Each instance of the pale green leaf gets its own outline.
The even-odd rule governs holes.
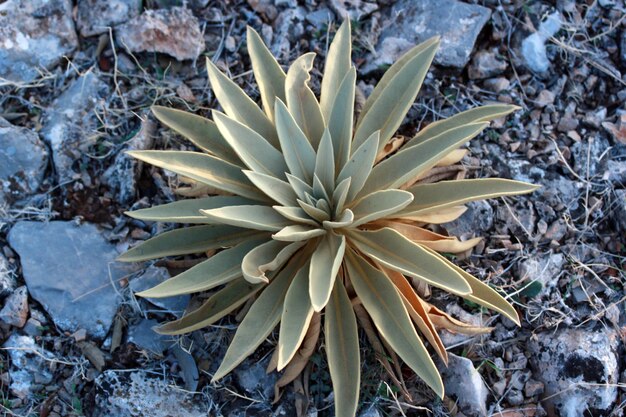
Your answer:
[[[328,121],[328,128],[332,139],[334,152],[336,173],[344,166],[350,157],[352,137],[355,96],[356,70],[353,66],[346,75],[337,92]]]
[[[254,102],[245,93],[241,88],[226,76],[207,57],[207,70],[212,89],[220,104],[228,116],[256,131],[260,135],[275,147],[279,146],[276,132],[272,122]]]
[[[335,164],[332,139],[328,128],[325,128],[321,139],[316,157],[314,174],[320,181],[324,188],[326,197],[328,200],[328,194],[333,192],[335,187]]]
[[[333,104],[337,95],[341,85],[351,67],[351,31],[349,19],[345,19],[336,34],[328,49],[323,76],[321,84],[320,104],[325,120],[329,120],[331,114],[334,108]]]
[[[322,135],[325,124],[318,101],[308,85],[310,78],[310,72],[313,66],[314,53],[307,53],[296,59],[288,70],[285,85],[287,105],[290,113],[294,118],[299,126],[311,143],[316,150]]]
[[[247,28],[247,39],[248,49],[255,77],[260,90],[263,107],[269,119],[274,121],[274,102],[276,98],[285,101],[285,81],[286,75],[276,60],[263,42],[261,38],[254,29],[249,26]]]
[[[300,256],[291,260],[270,282],[255,301],[239,326],[220,366],[212,378],[212,382],[219,380],[237,366],[259,346],[272,331],[280,320],[286,293],[295,275],[302,266],[302,260]]]
[[[402,217],[403,214],[410,215],[417,215],[432,212],[478,200],[530,193],[540,187],[535,185],[518,181],[496,178],[474,179],[444,181],[428,184],[418,184],[411,187],[407,190],[414,195],[414,201],[401,211],[398,217]]]
[[[349,249],[347,256],[348,275],[357,295],[361,301],[381,335],[398,355],[441,399],[444,395],[444,387],[440,375],[422,341],[417,333],[401,297],[396,288],[384,273],[373,267],[364,259]]]
[[[271,207],[259,205],[251,205],[247,206],[231,206],[208,210],[201,210],[200,213],[217,223],[226,224],[251,229],[273,231],[277,231],[286,226],[291,224],[288,220]]]
[[[241,242],[251,239],[268,236],[267,232],[262,232],[224,225],[210,225],[206,226],[196,226],[178,229],[162,233],[132,248],[117,258],[121,262],[137,262],[169,256],[174,256],[199,253],[214,249],[233,246]]]
[[[377,152],[379,140],[379,132],[375,132],[357,149],[353,153],[350,159],[341,170],[335,182],[340,183],[347,179],[351,179],[349,190],[347,196],[347,201],[352,201],[361,190],[371,173]]]
[[[351,183],[351,177],[349,177],[339,182],[335,189],[333,193],[332,200],[334,203],[334,212],[336,216],[343,211],[345,203],[347,198]]]
[[[287,165],[291,174],[307,183],[311,183],[314,170],[316,157],[315,152],[309,140],[295,121],[282,101],[276,100],[275,108],[276,126],[281,147]]]
[[[280,179],[285,177],[285,173],[288,169],[283,156],[279,151],[260,135],[250,128],[243,124],[235,120],[228,117],[222,113],[214,110],[213,117],[217,126],[224,137],[242,160],[248,167],[254,171],[275,177]]]
[[[288,173],[286,175],[288,181],[300,199],[304,201],[306,194],[312,194],[313,192],[312,186],[301,179]]]
[[[375,220],[387,217],[401,210],[413,201],[413,194],[406,191],[392,189],[375,192],[366,196],[350,207],[354,214],[355,219],[351,227],[355,227]]]
[[[327,304],[334,285],[335,280],[342,262],[345,250],[346,242],[345,236],[336,234],[329,230],[324,237],[320,241],[316,249],[311,258],[309,277],[309,294],[314,310],[317,312],[321,311]]]
[[[277,233],[271,236],[272,238],[279,241],[292,242],[296,242],[305,241],[323,235],[327,232],[325,230],[318,227],[314,227],[305,225],[291,225],[285,227]]]
[[[252,171],[244,170],[244,174],[248,177],[250,181],[268,196],[277,202],[285,206],[295,205],[297,196],[292,186],[288,183],[272,176]]]
[[[363,253],[389,268],[424,281],[432,285],[460,295],[465,295],[471,292],[470,286],[459,273],[437,257],[432,255],[428,250],[419,245],[414,243],[399,233],[389,228],[383,228],[375,231],[360,231],[351,229],[349,236],[351,243]]]
[[[264,285],[252,285],[242,278],[237,278],[215,293],[208,299],[197,309],[185,315],[177,320],[169,322],[155,329],[157,333],[168,335],[177,335],[191,332],[208,326],[216,322],[220,319],[229,314],[241,306],[251,297],[264,287]]]
[[[492,288],[464,270],[446,259],[445,257],[438,253],[427,248],[431,253],[447,263],[465,279],[471,288],[472,292],[461,296],[469,301],[473,302],[489,309],[499,312],[520,326],[520,320],[517,312],[513,306],[502,296]]]
[[[498,118],[503,117],[520,108],[514,105],[498,104],[487,105],[468,110],[454,115],[446,119],[435,122],[430,124],[420,131],[410,140],[404,145],[404,149],[408,148],[435,137],[448,130],[469,124],[481,122],[489,122]]]
[[[300,206],[310,217],[314,219],[319,223],[320,223],[326,220],[330,220],[330,216],[329,213],[314,206],[303,201],[298,199],[297,201]]]
[[[241,263],[241,271],[245,279],[252,284],[270,282],[265,273],[277,270],[289,260],[304,244],[299,242],[290,244],[282,242],[272,239],[251,249],[243,259]]]
[[[254,201],[236,196],[211,196],[211,197],[183,200],[161,205],[124,213],[130,217],[144,221],[152,221],[195,224],[196,223],[210,223],[210,220],[200,214],[198,210],[238,205],[248,205],[255,204]]]
[[[241,243],[234,247],[222,251],[214,255],[207,260],[200,263],[174,277],[167,280],[152,288],[136,294],[146,298],[160,298],[205,291],[229,282],[242,275],[242,261],[248,252],[263,242],[265,240],[251,239]]]
[[[359,146],[373,133],[380,130],[379,152],[383,148],[399,127],[416,98],[439,45],[439,38],[434,38],[425,42],[426,45],[400,68],[377,93],[374,97],[370,96],[371,103],[360,116],[355,133],[354,146]],[[409,50],[408,54],[413,53]]]
[[[356,319],[351,303],[341,279],[337,279],[329,301],[325,310],[325,325],[324,329],[326,353],[333,387],[335,406],[335,417],[353,417],[356,413],[359,398],[360,384],[360,370],[361,364],[360,360],[359,341]]]
[[[187,112],[160,106],[152,106],[151,110],[155,117],[164,124],[189,140],[199,148],[228,162],[241,166],[243,163],[223,137],[215,125],[214,122],[206,118]]]
[[[378,190],[396,188],[427,171],[453,150],[457,148],[477,135],[486,127],[488,123],[478,123],[464,126],[446,131],[437,137],[405,150],[402,150],[375,166],[359,195],[362,196]]]
[[[299,270],[291,284],[285,298],[280,325],[278,345],[278,357],[277,370],[280,371],[290,362],[300,347],[308,329],[314,312],[308,296],[309,277],[308,274],[308,265],[305,266]]]
[[[323,228],[328,229],[341,228],[350,226],[353,222],[355,217],[353,212],[349,209],[345,209],[342,213],[336,220],[332,221],[323,221]]]
[[[220,159],[203,153],[182,151],[129,151],[128,154],[135,158],[192,179],[215,188],[221,190],[258,201],[268,201],[267,197],[256,188],[241,171],[241,167],[231,164]]]
[[[298,223],[301,223],[313,226],[317,226],[320,224],[311,218],[301,207],[292,207],[272,206],[275,210],[288,219]]]

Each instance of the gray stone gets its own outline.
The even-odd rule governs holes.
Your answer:
[[[53,162],[60,182],[71,179],[74,174],[72,167],[75,161],[80,159],[89,145],[93,144],[93,140],[97,135],[98,119],[93,115],[97,110],[98,106],[102,106],[101,100],[109,95],[109,86],[92,73],[88,73],[73,82],[53,103],[49,109],[41,132],[42,136],[48,143],[52,151]]]
[[[545,44],[546,40],[555,34],[561,28],[562,22],[561,16],[559,12],[555,12],[548,16],[545,21],[540,24],[538,31],[532,34],[523,40],[521,49],[523,57],[528,68],[535,72],[540,73],[547,71],[550,65],[547,55]]]
[[[117,201],[121,204],[125,206],[131,205],[136,199],[137,185],[137,178],[139,177],[142,165],[140,161],[127,155],[125,151],[144,150],[152,148],[155,125],[154,121],[146,118],[139,132],[124,145],[117,155],[114,162],[106,171],[103,177],[103,182],[116,191],[118,196]]]
[[[573,163],[574,171],[583,178],[591,178],[597,175],[603,175],[607,162],[607,156],[600,158],[610,146],[608,141],[600,135],[588,135],[586,140],[574,143],[570,147]]]
[[[328,4],[333,11],[342,19],[349,19],[355,21],[361,20],[366,16],[372,13],[378,9],[378,7],[375,2],[369,2],[362,0],[329,0]]]
[[[37,134],[26,128],[14,126],[0,116],[0,200],[4,200],[10,203],[22,199],[37,190],[43,179],[48,159],[48,153],[44,144],[39,138]]]
[[[452,396],[457,399],[460,411],[469,417],[487,416],[486,403],[488,390],[482,378],[474,366],[471,360],[457,356],[449,352],[448,355],[448,367],[442,366],[440,368],[447,396]]]
[[[129,273],[132,266],[115,263],[118,252],[101,235],[95,225],[85,224],[78,226],[71,222],[56,221],[47,223],[23,221],[13,226],[9,233],[8,238],[10,244],[20,256],[24,278],[31,297],[40,302],[60,329],[71,332],[84,328],[93,338],[103,338],[109,330],[119,302],[118,294],[113,285]]]
[[[205,417],[209,415],[206,401],[202,395],[192,396],[183,390],[173,387],[173,381],[157,379],[143,371],[131,372],[119,372],[107,370],[95,380],[95,405],[92,417],[169,417],[173,416],[198,417]]]
[[[623,65],[626,65],[626,29],[622,29],[622,31],[620,37],[620,59]]]
[[[271,50],[274,56],[280,61],[288,58],[291,50],[291,43],[300,38],[304,35],[304,24],[307,12],[303,7],[292,8],[285,10],[278,15],[273,25],[274,33],[272,37]]]
[[[335,17],[332,11],[325,7],[319,7],[313,12],[307,14],[306,19],[310,24],[317,28],[322,28],[330,22],[335,22]]]
[[[162,355],[165,349],[166,345],[164,336],[157,333],[152,329],[160,324],[155,320],[143,319],[137,323],[131,324],[128,329],[128,335],[127,342],[132,343],[141,349],[151,352],[155,354]]]
[[[51,69],[65,56],[71,56],[78,46],[78,41],[72,18],[72,2],[68,0],[8,0],[0,4],[0,77],[14,82],[29,82],[39,77],[43,71]]]
[[[615,202],[613,210],[611,212],[611,217],[617,226],[618,230],[621,230],[622,233],[626,233],[626,190],[621,189],[614,190],[615,195],[614,200]]]
[[[429,0],[400,0],[391,7],[382,24],[383,29],[376,49],[377,55],[369,60],[363,71],[372,71],[382,66],[392,64],[409,48],[434,36],[441,36],[441,45],[434,60],[436,64],[452,67],[463,68],[468,62],[478,35],[491,16],[491,12],[488,8],[477,5],[464,3],[456,0],[443,0],[436,2]]]
[[[560,328],[556,331],[552,330],[535,334],[529,342],[530,361],[536,378],[545,384],[544,403],[549,415],[558,415],[562,417],[581,417],[584,410],[595,410],[596,415],[609,415],[617,398],[619,374],[618,335],[614,330],[606,329],[595,331],[587,329]]]
[[[494,219],[494,210],[488,202],[482,200],[473,202],[467,203],[467,210],[462,216],[455,220],[443,225],[450,235],[460,237],[466,239],[481,236],[492,227]]]
[[[544,255],[539,255],[529,258],[518,264],[518,277],[520,281],[528,284],[534,281],[541,283],[542,287],[539,296],[547,296],[557,287],[559,278],[562,274],[565,261],[563,254],[553,254],[549,253]]]
[[[534,380],[530,379],[532,380],[527,381],[524,388],[524,392],[526,396],[526,397],[530,398],[541,394],[544,392],[545,387],[543,383],[539,381]]]
[[[130,19],[138,16],[141,10],[141,6],[142,0],[78,0],[77,28],[82,36],[87,37],[104,33],[108,33],[109,29],[126,22]]]
[[[25,324],[28,317],[28,292],[26,286],[21,286],[14,291],[10,296],[8,296],[0,313],[0,320],[5,323],[15,327],[22,328]]]
[[[13,395],[22,398],[26,398],[36,393],[46,385],[52,382],[53,376],[49,369],[53,359],[54,355],[39,346],[32,337],[12,334],[9,338],[3,345],[3,349],[8,352],[11,360],[11,367],[9,370],[9,374],[11,381],[9,387]]]
[[[545,89],[541,91],[540,91],[534,101],[536,106],[540,108],[544,108],[548,105],[553,104],[555,100],[555,95],[552,91]]]
[[[507,62],[500,57],[496,50],[491,51],[480,51],[475,54],[468,69],[468,75],[470,79],[483,79],[493,77],[503,73],[508,67]]]
[[[169,9],[146,10],[139,16],[120,26],[117,31],[116,38],[118,43],[131,52],[157,52],[167,54],[179,60],[197,59],[205,49],[205,43],[198,19],[192,13],[189,9],[178,7],[173,7]]]
[[[274,391],[274,385],[277,379],[277,372],[272,372],[267,375],[266,370],[270,359],[269,355],[264,361],[256,362],[251,359],[247,359],[233,371],[236,380],[241,388],[245,390],[248,394],[254,398],[272,398]]]
[[[166,268],[151,265],[138,276],[130,280],[130,288],[135,292],[140,292],[152,288],[170,278],[170,274]],[[186,308],[190,299],[190,295],[180,295],[180,296],[160,298],[146,298],[150,303],[175,315],[180,317]]]
[[[380,417],[382,416],[380,412],[376,407],[375,405],[372,405],[363,411],[359,415],[359,417]]]

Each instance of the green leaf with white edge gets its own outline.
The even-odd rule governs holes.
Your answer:
[[[270,120],[274,120],[274,102],[276,98],[285,100],[285,83],[286,75],[274,57],[265,45],[258,33],[248,25],[247,30],[247,44],[253,70],[261,95],[264,110]]]
[[[287,366],[297,352],[305,336],[314,312],[308,296],[309,278],[307,264],[299,270],[287,291],[283,308],[280,324],[278,345],[278,359],[277,370],[280,371]]]
[[[350,157],[350,153],[352,138],[353,123],[355,96],[356,68],[352,67],[346,75],[337,92],[328,121],[328,128],[332,139],[335,161],[336,174],[346,163]]]
[[[463,277],[446,263],[442,261],[420,245],[414,243],[399,233],[389,228],[384,228],[374,231],[362,231],[350,228],[349,238],[354,247],[368,256],[376,260],[383,265],[389,268],[424,281],[436,287],[461,295],[469,294],[472,290]]]
[[[225,206],[242,205],[251,205],[256,203],[252,200],[236,196],[211,196],[205,198],[189,199],[133,211],[124,213],[130,217],[144,221],[153,221],[177,223],[188,223],[192,224],[203,223],[208,223],[211,221],[200,214],[198,210],[216,208]]]
[[[324,235],[326,232],[325,230],[318,227],[303,225],[291,225],[287,226],[272,236],[272,238],[279,241],[290,242],[295,242],[306,241],[313,238]]]
[[[410,192],[393,189],[383,190],[372,193],[357,201],[351,208],[354,213],[354,221],[351,227],[356,227],[363,224],[379,219],[387,217],[401,210],[413,201],[413,196]]]
[[[330,213],[330,206],[327,200],[325,199],[318,199],[316,203],[316,207],[326,213]]]
[[[315,166],[316,154],[309,140],[298,125],[283,102],[276,99],[275,106],[275,122],[282,151],[287,165],[291,174],[307,183],[311,183]]]
[[[200,213],[217,223],[226,224],[250,229],[272,231],[277,231],[291,224],[288,220],[277,212],[271,206],[253,205],[247,206],[231,206],[208,210],[201,210]]]
[[[539,186],[519,181],[496,178],[488,178],[484,179],[470,179],[445,181],[429,184],[417,184],[406,190],[414,195],[414,201],[400,212],[398,217],[402,217],[403,214],[410,215],[424,214],[478,200],[517,195],[529,193],[539,188]]]
[[[319,223],[320,223],[326,220],[330,220],[330,216],[327,212],[298,199],[297,202],[300,206],[310,217],[314,219]]]
[[[304,201],[306,194],[312,194],[313,190],[311,185],[306,183],[301,179],[291,174],[287,173],[286,176],[288,181],[300,199]]]
[[[331,194],[335,188],[335,166],[333,146],[332,140],[328,128],[325,128],[317,151],[314,174],[320,180],[326,191],[326,195]]]
[[[357,409],[360,389],[360,357],[358,332],[356,319],[352,305],[342,281],[337,279],[325,310],[324,330],[326,353],[334,392],[335,410],[335,417],[354,417]]]
[[[471,288],[472,292],[461,296],[467,300],[475,303],[492,310],[499,312],[519,326],[521,325],[518,313],[512,305],[501,295],[495,290],[472,275],[462,269],[448,260],[442,255],[430,249],[426,248],[431,253],[447,263],[465,279]]]
[[[238,365],[256,349],[274,329],[280,320],[285,296],[294,277],[302,265],[302,257],[294,257],[270,282],[252,305],[240,324],[220,366],[214,375],[211,382],[215,382],[227,374]]]
[[[274,126],[271,121],[257,105],[255,102],[250,99],[242,89],[219,70],[208,57],[206,60],[209,80],[214,93],[226,114],[237,121],[244,124],[255,131],[275,147],[279,146],[278,140]]]
[[[165,257],[199,253],[214,249],[233,246],[247,240],[267,236],[267,232],[263,232],[224,225],[210,225],[206,226],[196,226],[177,229],[162,233],[132,248],[117,258],[118,261],[127,262],[137,262]]]
[[[448,130],[464,125],[481,122],[488,122],[505,116],[521,108],[517,106],[502,104],[495,104],[493,105],[487,105],[468,110],[454,115],[446,119],[435,122],[430,124],[420,131],[410,140],[404,145],[404,149],[408,148],[435,137]]]
[[[252,285],[242,278],[237,278],[228,284],[222,289],[216,292],[197,309],[185,315],[177,320],[169,322],[155,329],[157,333],[168,335],[177,335],[191,332],[211,325],[238,308],[265,286],[263,285]]]
[[[349,209],[345,209],[339,217],[334,221],[323,221],[323,228],[328,229],[341,228],[350,226],[353,222],[355,217],[353,212]]]
[[[359,146],[374,132],[380,130],[380,138],[378,151],[382,150],[389,140],[397,130],[416,98],[439,45],[439,40],[435,38],[425,42],[429,44],[411,59],[397,72],[372,103],[365,115],[361,115],[354,135],[354,146]]]
[[[229,282],[242,275],[242,262],[247,254],[265,240],[251,239],[217,253],[208,259],[183,272],[176,276],[165,281],[154,287],[136,294],[145,298],[156,298],[169,297],[184,294],[189,294],[208,290],[218,286]]]
[[[253,284],[260,283],[266,283],[270,281],[265,274],[269,271],[275,271],[284,265],[304,244],[300,242],[290,244],[272,239],[251,249],[243,259],[241,263],[241,269],[244,279]]]
[[[343,211],[345,203],[347,198],[351,183],[351,176],[339,182],[334,191],[332,196],[332,200],[334,203],[334,212],[336,216]]]
[[[313,180],[313,194],[315,197],[317,201],[316,202],[316,208],[318,203],[322,200],[328,201],[330,197],[326,190],[326,189],[317,175],[314,175]]]
[[[251,169],[257,172],[273,176],[280,179],[285,177],[285,173],[288,169],[283,156],[279,151],[260,135],[250,128],[239,122],[230,118],[222,113],[214,110],[213,117],[217,126],[222,134],[245,164]]]
[[[450,152],[476,136],[489,124],[486,123],[476,123],[449,130],[437,137],[405,150],[402,150],[376,165],[373,169],[368,179],[359,193],[362,196],[378,190],[393,188],[397,188],[408,181],[427,171]]]
[[[375,132],[357,149],[354,152],[349,160],[341,170],[335,182],[340,183],[347,179],[351,179],[349,190],[347,196],[347,201],[352,201],[361,190],[370,175],[377,153],[379,138],[379,132]]]
[[[159,121],[183,136],[201,149],[226,161],[239,166],[243,166],[243,163],[220,133],[214,122],[208,119],[188,112],[161,106],[152,106],[151,111]]]
[[[292,186],[285,181],[280,180],[272,176],[253,171],[243,170],[244,174],[248,177],[249,180],[268,196],[277,202],[285,206],[291,206],[296,204],[297,196]]]
[[[320,105],[325,120],[329,120],[331,114],[334,108],[333,105],[340,89],[341,84],[351,67],[351,31],[349,19],[345,19],[331,42],[326,59],[323,77],[321,82]]]
[[[220,190],[258,201],[268,201],[267,197],[254,186],[241,171],[241,167],[231,164],[213,156],[202,153],[182,151],[130,151],[126,153],[137,159],[192,179]]]
[[[317,226],[320,224],[311,218],[301,207],[294,207],[272,206],[275,210],[288,219],[295,222],[300,223],[306,224],[312,226]]]
[[[309,293],[312,305],[316,312],[320,312],[327,304],[334,285],[335,280],[342,262],[346,245],[346,241],[345,236],[336,234],[329,230],[321,240],[311,258],[309,274]]]
[[[308,85],[310,78],[310,72],[313,66],[314,53],[307,53],[297,58],[292,64],[288,71],[285,83],[286,99],[289,111],[296,121],[299,126],[311,143],[314,149],[317,149],[325,124],[318,101]]]
[[[398,355],[441,399],[444,395],[444,386],[438,371],[423,343],[416,331],[397,289],[384,273],[373,267],[364,259],[349,249],[347,256],[347,263],[348,275],[357,295],[361,301],[381,335]]]
[[[380,95],[387,90],[388,86],[390,83],[407,63],[415,58],[418,54],[422,53],[425,49],[430,47],[434,41],[438,40],[438,38],[432,38],[412,48],[405,53],[392,65],[384,73],[382,77],[366,101],[360,113],[360,119],[357,124],[358,125],[362,119],[370,110],[373,104],[377,102]]]

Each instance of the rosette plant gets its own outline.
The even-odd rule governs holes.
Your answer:
[[[160,333],[179,334],[205,327],[245,305],[247,310],[213,380],[222,378],[252,353],[280,323],[278,341],[270,368],[285,370],[280,387],[294,379],[304,368],[323,331],[323,345],[334,390],[336,416],[355,416],[358,404],[361,366],[357,316],[366,318],[386,346],[440,396],[445,395],[441,378],[418,332],[445,362],[447,355],[436,329],[445,327],[454,331],[476,331],[428,303],[415,288],[423,283],[434,286],[498,312],[519,324],[517,312],[498,292],[449,261],[442,253],[463,253],[478,243],[478,239],[464,241],[435,232],[429,226],[453,221],[465,211],[464,204],[474,200],[527,193],[537,188],[530,184],[502,179],[479,179],[427,181],[431,170],[459,162],[466,152],[459,148],[483,131],[491,121],[515,110],[515,106],[491,105],[469,110],[427,126],[398,148],[399,138],[392,138],[414,102],[440,42],[435,37],[411,49],[388,69],[355,118],[355,68],[351,62],[351,30],[347,20],[339,29],[329,48],[318,100],[308,84],[315,54],[309,53],[298,57],[285,73],[254,30],[248,27],[247,44],[262,103],[261,109],[243,90],[207,59],[209,81],[223,112],[213,110],[212,120],[174,109],[154,106],[153,113],[163,123],[187,138],[202,151],[132,151],[132,156],[203,185],[214,195],[185,200],[127,213],[137,219],[191,225],[160,234],[124,253],[120,260],[139,261],[218,250],[215,254],[184,272],[139,295],[146,297],[161,297],[215,290],[202,306],[159,328]]]

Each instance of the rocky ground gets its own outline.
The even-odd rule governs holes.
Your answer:
[[[258,30],[284,66],[302,52],[316,51],[319,65],[339,22],[346,16],[353,20],[354,54],[362,97],[367,96],[385,68],[407,48],[434,35],[442,34],[442,48],[400,133],[408,136],[430,122],[478,105],[494,102],[515,103],[523,109],[499,122],[469,145],[471,152],[454,174],[470,178],[499,176],[542,184],[533,195],[471,204],[465,216],[446,227],[450,233],[466,237],[485,236],[484,243],[458,264],[510,295],[522,318],[522,328],[434,289],[430,300],[464,321],[495,327],[491,334],[471,338],[442,334],[451,355],[449,368],[441,367],[449,397],[439,401],[408,371],[404,373],[408,396],[399,392],[380,367],[371,348],[365,347],[360,416],[621,416],[626,405],[626,364],[622,353],[626,327],[625,265],[626,201],[626,5],[625,0],[481,0],[464,3],[454,0],[187,0],[0,0],[0,408],[6,416],[328,416],[332,409],[332,395],[322,347],[317,350],[296,390],[290,386],[279,402],[272,405],[275,375],[263,372],[276,340],[272,338],[234,373],[215,385],[208,382],[235,329],[237,317],[178,339],[157,337],[150,328],[199,304],[207,295],[146,301],[133,295],[178,272],[194,260],[164,260],[148,265],[119,265],[116,254],[172,225],[144,223],[124,216],[124,211],[175,200],[177,194],[192,195],[195,191],[169,173],[131,161],[122,151],[133,149],[191,149],[191,145],[161,126],[149,114],[150,105],[162,104],[206,115],[216,104],[205,74],[205,56],[213,60],[251,94],[258,98],[244,39],[246,24]]]

